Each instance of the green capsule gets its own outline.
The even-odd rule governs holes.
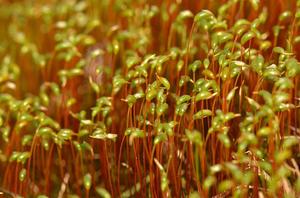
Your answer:
[[[137,99],[136,98],[134,95],[128,95],[126,98],[126,100],[128,104],[129,107],[131,107],[135,104]]]
[[[212,115],[212,111],[208,109],[203,109],[199,111],[193,115],[193,119],[195,120],[204,118]]]
[[[250,40],[255,37],[255,33],[251,31],[249,32],[248,32],[242,36],[241,40],[241,44],[243,45]]]
[[[90,190],[92,183],[92,177],[90,173],[88,173],[84,175],[83,182],[84,186],[87,191]]]
[[[25,168],[22,168],[20,172],[19,173],[19,181],[23,182],[25,180],[26,176],[26,172],[27,172]]]

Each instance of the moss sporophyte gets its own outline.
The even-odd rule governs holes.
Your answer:
[[[9,197],[155,197],[254,197],[300,197],[300,157],[299,153],[300,127],[300,85],[300,45],[300,0],[283,1],[241,0],[178,0],[174,1],[162,0],[151,1],[143,0],[86,0],[16,1],[2,0],[0,7],[0,196]]]

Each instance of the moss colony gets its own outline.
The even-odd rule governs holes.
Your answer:
[[[105,197],[189,197],[196,198],[251,197],[256,198],[271,197],[300,198],[300,109],[300,65],[299,61],[300,55],[300,0],[105,0],[59,0],[21,1],[0,0],[0,193],[7,197]]]

